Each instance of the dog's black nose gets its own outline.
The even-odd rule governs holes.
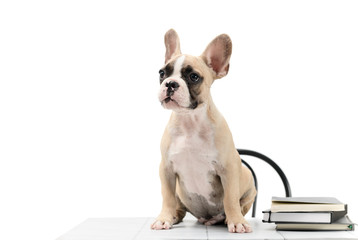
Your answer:
[[[175,91],[179,88],[179,84],[178,83],[174,81],[169,81],[171,82],[167,82],[165,86],[167,87],[167,96],[169,96],[169,97],[173,95],[174,94],[174,90]]]
[[[166,86],[166,87],[171,88],[174,90],[176,90],[179,86],[179,84],[178,83],[174,81],[170,81],[169,84],[167,81]]]

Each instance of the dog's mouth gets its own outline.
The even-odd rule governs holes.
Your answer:
[[[164,98],[161,102],[161,103],[164,107],[168,109],[181,108],[181,106],[177,101],[170,97],[168,97]]]
[[[164,102],[165,104],[166,102],[166,104],[171,102],[175,103],[179,105],[179,103],[175,100],[169,96],[170,97],[167,97],[161,101],[163,105]]]
[[[175,101],[169,97],[166,98],[163,100],[166,104],[167,103],[171,101]]]
[[[172,104],[176,106],[176,107],[190,109],[195,109],[197,108],[199,104],[198,101],[196,101],[192,103],[187,107],[185,107],[181,106],[178,102],[170,97],[167,97],[161,101],[162,106],[163,105],[165,104],[167,106]]]

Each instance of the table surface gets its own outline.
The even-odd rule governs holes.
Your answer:
[[[263,223],[260,219],[255,218],[247,219],[253,228],[253,232],[240,234],[236,233],[229,233],[225,225],[204,226],[193,219],[185,219],[180,224],[174,225],[172,229],[168,230],[151,230],[150,225],[154,220],[154,218],[90,218],[57,239],[58,240],[132,240],[138,239],[143,240],[185,239],[271,239],[275,240],[290,239],[354,239],[358,239],[358,235],[357,231],[322,231],[318,232],[310,231],[276,231],[274,224]]]

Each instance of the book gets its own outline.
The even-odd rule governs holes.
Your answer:
[[[347,214],[347,205],[345,205],[345,210],[343,211],[337,211],[315,212],[272,212],[269,210],[263,211],[264,215],[263,218],[263,222],[273,223],[288,223],[286,222],[293,223],[331,223],[343,217]]]
[[[276,226],[276,230],[293,230],[291,231],[300,230],[305,230],[326,231],[330,231],[328,230],[335,231],[339,231],[341,230],[350,231],[354,230],[354,225],[347,215],[331,223],[325,223],[327,224],[320,223],[316,224],[312,223],[277,223]]]
[[[331,197],[286,197],[288,198],[282,197],[272,197],[271,212],[318,212],[341,211],[345,211],[345,204],[344,204],[335,198]]]

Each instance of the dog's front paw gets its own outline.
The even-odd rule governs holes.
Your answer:
[[[157,220],[151,225],[151,229],[156,230],[164,230],[162,229],[166,230],[172,228],[172,224],[169,222],[167,221]]]
[[[248,233],[252,232],[252,229],[250,225],[246,223],[229,223],[227,224],[228,228],[228,231],[232,233]]]

